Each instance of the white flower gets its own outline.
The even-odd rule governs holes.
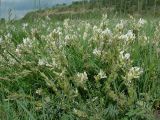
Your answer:
[[[127,52],[124,56],[124,57],[127,61],[130,57],[130,54],[128,53]]]
[[[103,14],[102,18],[105,19],[109,18],[108,17],[108,15],[107,14]]]
[[[96,26],[95,26],[93,27],[93,31],[95,31],[99,28]]]
[[[121,51],[120,54],[120,58],[123,60],[129,60],[130,58],[130,53],[124,53],[124,51]]]
[[[101,78],[99,79],[107,78],[106,74],[103,70],[100,70],[99,74],[98,72],[98,76]]]
[[[65,28],[68,28],[69,27],[69,23],[70,19],[65,19],[63,24]]]
[[[27,37],[28,38],[23,38],[23,42],[24,46],[32,47],[32,43],[31,39]]]
[[[133,23],[135,24],[134,27],[136,28],[133,28],[138,30],[144,26],[144,25],[147,21],[141,18],[140,18],[137,23]]]
[[[124,27],[124,21],[122,19],[121,22],[117,24],[115,28],[117,29],[115,30],[122,30]]]
[[[28,23],[23,23],[22,25],[24,30],[28,25]]]
[[[40,88],[39,87],[36,91],[36,94],[41,95],[42,95],[42,91],[44,91]]]
[[[118,38],[122,40],[128,41],[128,39],[127,35],[120,35]]]
[[[133,67],[129,70],[134,71],[139,73],[143,73],[143,70],[139,67]]]
[[[101,54],[101,50],[98,50],[96,47],[93,51],[93,54],[97,56],[100,56]]]
[[[27,38],[23,38],[23,44],[26,45],[30,42],[30,40],[27,36]]]
[[[142,73],[143,73],[143,70],[139,67],[133,67],[129,69],[128,78],[130,80],[134,78],[139,78]]]
[[[87,73],[85,72],[83,73],[77,73],[77,77],[79,81],[79,82],[83,84],[87,79],[88,81]]]
[[[112,35],[112,33],[110,29],[106,28],[103,32],[102,30],[102,35],[105,36],[111,37]]]
[[[40,66],[46,65],[47,63],[46,59],[39,59],[38,64]]]
[[[138,22],[138,24],[141,28],[146,22],[146,20],[145,20],[141,18],[140,18]]]
[[[128,39],[131,40],[135,39],[135,35],[134,35],[132,30],[129,30],[126,35],[127,35]]]
[[[124,53],[124,51],[121,51],[120,54],[122,57]]]
[[[65,40],[70,40],[70,36],[68,35],[66,35],[65,38]]]
[[[119,39],[126,40],[124,41],[134,40],[135,39],[135,35],[134,35],[132,30],[129,30],[127,33],[127,34],[119,36]]]
[[[96,26],[93,27],[93,32],[97,34],[98,33],[99,34],[103,31],[101,29]]]
[[[6,39],[11,38],[12,38],[12,34],[11,33],[7,33],[7,35],[5,35],[5,37]]]

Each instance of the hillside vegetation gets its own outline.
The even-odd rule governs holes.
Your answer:
[[[141,14],[134,16],[129,13],[123,13],[123,15],[111,8],[100,8],[96,7],[90,8],[84,7],[84,2],[77,3],[67,6],[58,6],[54,8],[29,13],[22,20],[2,21],[0,23],[0,109],[0,119],[3,120],[156,120],[160,119],[159,111],[160,109],[160,35],[160,20],[158,16],[152,18],[149,16]],[[92,4],[87,2],[85,6]],[[77,7],[82,9],[76,11]]]
[[[117,12],[118,16],[126,16],[126,14],[135,15],[135,16],[140,15],[138,16],[144,15],[142,16],[159,17],[160,15],[160,1],[158,0],[81,0],[83,1],[78,1],[74,2],[70,5],[62,4],[63,5],[58,5],[55,7],[43,10],[40,10],[33,12],[28,13],[24,18],[25,19],[34,19],[35,16],[43,18],[46,16],[48,16],[52,18],[52,19],[63,20],[67,17],[79,19],[80,18],[86,18],[86,19],[90,18],[90,17],[95,19],[96,17],[100,18],[99,17],[106,13],[112,15],[116,14]]]

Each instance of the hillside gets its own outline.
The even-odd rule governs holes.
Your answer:
[[[63,4],[61,5],[57,5],[52,8],[45,9],[41,10],[36,10],[38,11],[31,12],[25,15],[24,20],[28,19],[32,19],[36,16],[39,18],[44,18],[47,16],[54,19],[62,20],[69,17],[72,18],[87,18],[88,20],[88,17],[94,18],[100,16],[98,17],[102,17],[102,15],[106,13],[110,15],[115,15],[113,14],[118,13],[119,16],[123,16],[129,14],[137,16],[136,15],[142,16],[140,15],[146,16],[150,16],[159,17],[160,15],[160,4],[159,0],[155,3],[149,2],[145,4],[141,3],[142,6],[146,6],[145,7],[141,7],[141,9],[136,7],[137,5],[137,3],[132,1],[131,3],[130,0],[115,0],[115,2],[107,2],[102,0],[98,0],[84,1],[86,0],[79,2],[74,2],[70,5]],[[124,1],[124,5],[126,4],[127,7],[122,6],[119,2],[120,1]],[[127,1],[129,2],[126,2]]]

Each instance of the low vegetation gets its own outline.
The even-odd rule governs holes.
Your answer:
[[[148,18],[144,19],[131,16],[121,18],[116,16],[108,17],[106,14],[102,16],[100,15],[96,19],[92,17],[93,13],[90,17],[91,18],[83,19],[84,17],[64,19],[58,21],[47,16],[43,19],[39,18],[33,20],[7,21],[3,21],[3,24],[0,24],[1,29],[0,32],[0,119],[5,120],[50,120],[54,119],[61,120],[70,120],[74,119],[81,120],[152,120],[158,119],[158,111],[160,108],[160,38],[160,23],[158,19],[154,19]]]

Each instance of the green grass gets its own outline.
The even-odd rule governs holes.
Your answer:
[[[5,120],[50,120],[54,119],[67,120],[77,119],[92,120],[149,120],[155,119],[154,112],[159,109],[160,101],[160,60],[160,34],[159,36],[160,26],[158,26],[159,18],[144,17],[148,22],[141,27],[137,27],[139,18],[132,19],[126,16],[119,17],[110,13],[108,18],[102,17],[103,12],[97,11],[96,13],[90,12],[71,16],[70,13],[62,15],[58,15],[54,18],[49,20],[44,18],[43,19],[39,18],[33,20],[29,19],[17,21],[9,21],[4,24],[0,24],[0,38],[2,38],[2,42],[0,42],[0,119]],[[125,27],[120,30],[114,28],[121,19],[127,20]],[[133,36],[126,42],[125,38],[121,39],[119,37],[126,34],[129,30],[133,30]],[[137,66],[140,70],[131,72],[131,68]],[[93,53],[96,48],[101,51],[98,53]],[[124,57],[127,53],[131,54],[129,58]],[[28,24],[24,29],[24,22]],[[109,31],[104,31],[108,29],[112,31],[111,35]],[[119,53],[124,50],[123,55]],[[24,38],[28,38],[29,39],[25,41]],[[149,38],[146,41],[145,37]],[[143,73],[140,72],[142,68]],[[67,20],[63,19],[71,18]]]

